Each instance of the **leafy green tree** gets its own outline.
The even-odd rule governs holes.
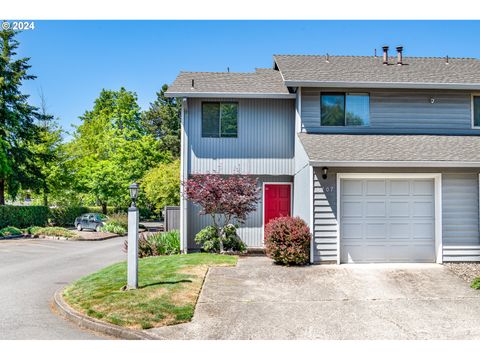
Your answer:
[[[37,165],[40,170],[40,177],[37,189],[31,189],[36,193],[42,195],[43,205],[48,207],[49,203],[48,199],[50,194],[58,196],[60,192],[63,192],[68,189],[71,182],[71,171],[67,163],[68,161],[66,154],[62,136],[62,129],[54,119],[47,111],[46,101],[42,92],[40,95],[41,102],[40,111],[38,118],[38,137],[35,143],[30,144],[30,149]]]
[[[180,155],[180,139],[181,103],[180,99],[166,97],[164,93],[168,90],[168,86],[164,84],[159,92],[157,92],[157,98],[154,102],[150,104],[150,108],[142,114],[142,123],[146,130],[160,140],[160,151],[170,151],[172,155],[177,159]]]
[[[73,141],[68,145],[68,150],[73,160],[73,167],[75,171],[75,182],[77,191],[85,194],[84,199],[90,203],[95,203],[102,206],[102,211],[106,214],[108,205],[123,206],[128,204],[128,186],[134,181],[138,181],[148,169],[163,161],[170,161],[170,154],[159,151],[159,141],[152,136],[147,134],[141,123],[141,113],[137,101],[136,94],[122,88],[118,91],[103,90],[95,101],[93,109],[87,112],[81,117],[82,124],[76,128]]]
[[[33,188],[37,186],[40,175],[40,170],[33,158],[28,145],[35,141],[38,133],[38,129],[34,122],[38,115],[37,108],[28,104],[28,95],[21,93],[21,87],[24,81],[37,78],[29,73],[29,58],[16,58],[16,53],[19,43],[15,38],[16,32],[9,30],[0,30],[0,37],[0,205],[5,205],[5,193],[7,189],[9,194],[13,199],[21,187],[28,188]]]
[[[149,170],[141,180],[141,186],[147,201],[154,206],[157,212],[160,212],[166,205],[179,205],[180,201],[180,162],[178,159],[170,163],[161,164],[156,167]]]

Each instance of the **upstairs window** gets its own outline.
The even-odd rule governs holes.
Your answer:
[[[473,96],[472,100],[473,112],[473,126],[476,127],[480,127],[480,95],[476,96]]]
[[[202,137],[212,137],[216,138],[223,137],[237,137],[238,109],[238,103],[228,102],[204,102],[202,105]]]
[[[369,106],[369,94],[359,93],[321,93],[321,126],[368,126],[370,113]]]

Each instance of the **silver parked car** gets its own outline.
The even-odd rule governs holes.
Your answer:
[[[87,213],[87,214],[80,215],[82,216],[76,218],[74,224],[77,229],[77,230],[81,231],[85,229],[89,229],[97,231],[97,232],[101,230],[99,229],[105,225],[105,221],[107,218],[105,215],[97,213]]]

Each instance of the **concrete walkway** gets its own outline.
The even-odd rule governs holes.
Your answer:
[[[98,339],[97,335],[79,328],[75,325],[52,313],[50,306],[54,292],[58,289],[81,277],[111,264],[126,259],[126,254],[121,250],[125,238],[116,238],[98,242],[38,239],[0,240],[0,339]]]
[[[237,268],[212,268],[209,272],[191,323],[149,330],[150,333],[164,339],[480,339],[480,291],[471,290],[467,284],[441,265],[362,265],[293,267],[289,268],[272,265],[269,259],[262,257],[240,258]]]

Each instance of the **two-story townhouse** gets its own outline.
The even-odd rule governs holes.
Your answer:
[[[275,55],[273,69],[258,69],[252,73],[215,73],[181,72],[168,91],[169,96],[183,98],[181,180],[195,173],[248,174],[257,177],[263,194],[257,209],[239,230],[239,234],[250,248],[262,247],[264,224],[282,214],[302,217],[312,229],[311,261],[315,263],[333,262],[340,263],[480,261],[479,208],[480,142],[480,61],[476,59],[404,57],[400,46],[395,57],[389,57],[385,46],[383,56],[319,56]],[[181,233],[183,250],[195,248],[194,235],[208,223],[208,217],[198,215],[198,209],[183,200],[181,206]]]

